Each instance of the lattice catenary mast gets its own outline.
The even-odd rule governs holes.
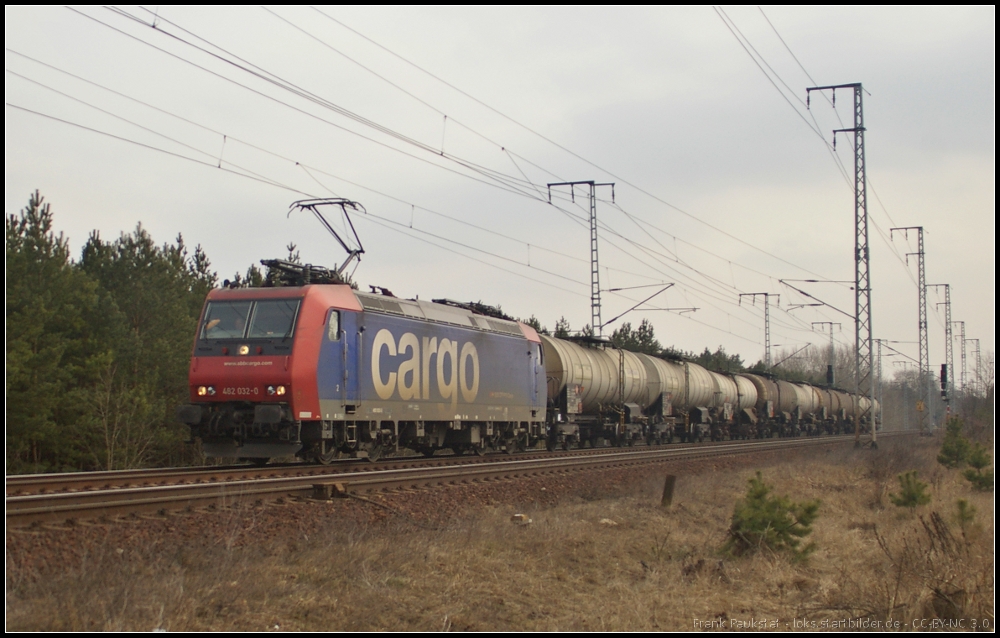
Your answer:
[[[765,322],[765,365],[770,370],[772,363],[770,338],[769,315],[769,297],[773,296],[777,297],[780,304],[780,294],[764,292],[759,293],[741,293],[739,296],[740,305],[744,296],[752,296],[754,303],[757,295],[761,295],[764,297],[765,313],[764,312]]]
[[[954,395],[954,379],[955,375],[953,351],[953,341],[951,311],[950,284],[936,284],[926,286],[930,288],[944,287],[945,291],[945,302],[936,304],[938,306],[945,305],[945,361],[947,374],[946,393],[945,401],[948,402]]]
[[[858,408],[855,412],[855,444],[860,445],[860,423],[867,414],[870,418],[873,440],[875,435],[874,399],[875,379],[873,368],[869,239],[866,191],[866,171],[864,143],[863,90],[861,82],[807,88],[807,109],[811,91],[831,90],[833,94],[833,105],[835,106],[836,89],[853,89],[854,128],[834,130],[834,149],[836,144],[836,132],[854,132],[855,184],[855,346],[856,357],[855,366],[856,392],[859,399]],[[863,413],[860,398],[868,398],[869,406]]]
[[[919,387],[918,423],[921,434],[927,434],[926,421],[926,415],[929,408],[929,397],[928,386],[930,377],[929,370],[929,354],[927,320],[927,311],[924,238],[923,226],[915,226],[911,227],[890,228],[890,241],[893,232],[900,231],[904,232],[908,239],[908,230],[917,230],[918,238],[918,251],[914,253],[907,253],[907,262],[910,255],[916,255],[918,259],[918,322],[919,344]]]
[[[589,185],[590,217],[590,240],[591,274],[592,293],[591,297],[592,313],[592,326],[595,336],[602,336],[600,288],[599,284],[597,223],[596,202],[596,186],[612,186],[612,201],[614,201],[614,183],[596,183],[592,181],[581,181],[552,183],[548,183],[549,195],[549,203],[551,203],[551,187],[556,186],[570,186],[571,199],[575,202],[575,194],[574,187],[578,185]]]

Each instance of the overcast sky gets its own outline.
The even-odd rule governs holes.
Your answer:
[[[854,293],[843,283],[792,283],[846,313],[817,307],[779,279],[854,280],[853,134],[838,134],[835,155],[832,129],[853,128],[852,90],[813,94],[806,111],[806,87],[861,82],[864,87],[874,337],[906,342],[917,341],[916,233],[891,232],[892,227],[924,226],[928,284],[951,284],[953,321],[965,321],[967,339],[980,338],[984,354],[995,348],[995,8],[981,8],[512,8],[164,8],[82,9],[5,7],[5,212],[15,214],[38,188],[77,252],[93,229],[109,240],[142,224],[160,243],[177,237],[203,246],[222,280],[262,258],[282,257],[292,241],[308,263],[338,266],[345,253],[310,214],[286,212],[295,199],[338,196],[360,202],[369,213],[351,217],[366,252],[354,276],[360,284],[385,286],[399,296],[484,301],[519,317],[535,316],[550,329],[562,315],[577,329],[590,322],[589,207],[586,192],[557,188],[550,205],[546,183],[585,180],[616,183],[597,190],[601,289],[675,284],[606,328],[649,318],[661,343],[696,352],[721,345],[752,363],[764,355],[763,297],[740,299],[740,293],[772,292],[771,341],[776,351],[829,342],[811,322],[834,321],[837,341],[853,344]],[[931,367],[936,370],[944,357],[944,289],[928,291]],[[605,323],[658,290],[656,286],[602,293]],[[916,343],[893,345],[915,360]]]

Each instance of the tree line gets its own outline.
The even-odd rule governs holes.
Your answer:
[[[192,342],[203,301],[218,279],[200,245],[191,251],[179,234],[174,242],[158,245],[140,223],[133,232],[106,242],[96,230],[89,235],[78,260],[72,259],[67,238],[53,231],[53,213],[36,191],[19,214],[5,216],[7,275],[7,473],[134,468],[153,465],[175,465],[190,462],[193,452],[183,444],[189,432],[174,420],[174,408],[187,399],[187,375]]]

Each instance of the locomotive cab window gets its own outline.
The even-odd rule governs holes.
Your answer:
[[[210,302],[205,313],[205,318],[201,333],[201,339],[239,339],[244,337],[248,318],[252,304],[252,301],[234,301],[232,302]]]
[[[213,301],[208,304],[200,336],[201,340],[232,339],[284,339],[292,336],[300,303],[298,299],[289,300],[233,301]]]
[[[340,329],[340,313],[336,310],[331,310],[328,323],[328,328],[327,337],[329,341],[336,341],[339,339]]]
[[[296,317],[300,304],[300,300],[264,300],[256,302],[248,335],[250,339],[265,338],[286,338],[292,336]]]

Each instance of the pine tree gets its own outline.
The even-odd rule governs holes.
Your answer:
[[[799,561],[815,550],[815,544],[811,543],[800,549],[801,540],[812,532],[812,525],[817,518],[820,502],[815,500],[796,503],[785,497],[771,496],[772,487],[763,482],[761,472],[757,471],[755,478],[750,479],[747,494],[735,507],[729,531],[729,537],[723,549],[727,552],[738,556],[766,547],[774,551],[788,551]]]
[[[535,329],[539,334],[543,334],[547,335],[549,334],[547,329],[541,325],[540,321],[533,315],[527,319],[519,319],[520,322]]]
[[[918,506],[928,504],[932,498],[926,491],[928,485],[922,482],[917,479],[917,471],[916,470],[901,474],[897,477],[900,484],[900,494],[890,494],[889,497],[892,503],[900,507],[906,507],[912,510]]]
[[[108,357],[96,337],[104,316],[95,282],[73,266],[70,257],[68,239],[52,231],[53,217],[50,207],[36,190],[19,214],[6,216],[7,387],[7,472],[14,473],[78,469],[85,465],[80,424],[85,411],[86,396],[98,363]]]
[[[174,407],[187,399],[187,371],[191,353],[191,342],[205,297],[216,281],[208,259],[199,246],[191,256],[181,235],[175,243],[158,246],[140,223],[132,234],[123,234],[113,242],[106,242],[94,231],[83,249],[80,268],[96,280],[117,311],[117,321],[108,321],[105,338],[116,355],[99,370],[99,382],[90,404],[93,454],[103,469],[134,468],[165,460],[165,455],[173,455],[176,462],[185,432],[173,419]]]
[[[962,435],[963,421],[957,417],[952,417],[947,421],[945,434],[941,450],[937,458],[940,464],[953,469],[961,467],[965,464],[970,451],[969,443]]]
[[[553,334],[554,338],[566,338],[570,336],[570,324],[564,317],[560,317],[555,326]]]
[[[663,349],[660,343],[656,340],[653,327],[648,319],[643,319],[638,328],[634,330],[629,322],[624,323],[611,334],[611,341],[619,348],[634,352],[638,352],[656,356],[660,355]]]
[[[968,455],[967,462],[971,467],[962,474],[972,485],[976,490],[983,491],[992,491],[994,486],[994,473],[991,471],[985,471],[991,460],[988,452],[985,447],[977,443]]]

